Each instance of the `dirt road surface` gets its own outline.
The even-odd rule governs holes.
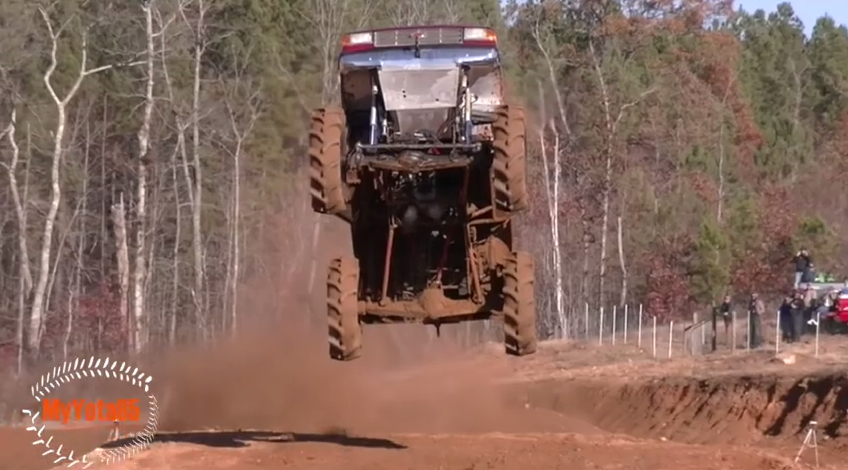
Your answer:
[[[848,406],[848,381],[840,364],[814,360],[800,354],[796,365],[775,364],[770,353],[662,361],[629,347],[600,349],[566,344],[545,344],[536,355],[526,358],[506,357],[497,344],[464,352],[438,340],[434,345],[404,334],[387,340],[386,331],[368,331],[366,357],[353,363],[335,363],[328,360],[322,336],[303,332],[256,336],[202,351],[181,351],[163,361],[150,361],[161,406],[160,431],[150,449],[109,467],[116,470],[297,469],[521,470],[530,469],[609,470],[776,470],[800,468],[792,464],[810,419],[818,421],[821,468],[844,469],[848,460],[848,443],[845,411]],[[45,470],[54,466],[32,443],[32,434],[20,429],[0,429],[0,470]],[[54,431],[54,440],[79,453],[88,453],[101,444],[109,428]],[[804,453],[803,463],[813,464],[813,450]],[[393,344],[404,344],[402,353]]]

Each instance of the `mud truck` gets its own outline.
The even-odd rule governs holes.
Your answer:
[[[327,304],[330,358],[346,362],[362,356],[362,325],[401,322],[434,325],[438,333],[440,325],[502,317],[506,353],[521,357],[535,352],[537,343],[534,289],[534,261],[529,253],[515,250],[513,217],[528,206],[525,176],[525,118],[522,108],[505,103],[502,72],[496,34],[492,29],[473,26],[425,26],[358,31],[344,35],[339,60],[341,106],[314,110],[309,137],[311,199],[314,211],[344,219],[350,226],[354,255],[331,260],[327,276]]]

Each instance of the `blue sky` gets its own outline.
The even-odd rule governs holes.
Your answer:
[[[848,25],[848,1],[842,0],[803,0],[799,1],[789,1],[796,13],[802,21],[808,36],[817,19],[826,14],[834,19],[837,24]],[[776,10],[776,6],[783,0],[735,0],[735,6],[740,7],[749,12],[752,12],[758,9],[762,9],[768,12]]]

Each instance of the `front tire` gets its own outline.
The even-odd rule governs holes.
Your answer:
[[[343,110],[338,108],[325,108],[315,110],[312,115],[309,140],[310,178],[310,188],[312,207],[315,212],[334,215],[342,213],[346,210],[346,201],[344,191],[342,173],[342,158],[343,154],[342,145],[345,126],[345,115]]]
[[[331,261],[327,277],[327,296],[329,352],[331,359],[341,361],[350,361],[361,357],[362,341],[362,328],[359,321],[358,308],[359,264],[357,259],[352,257],[341,257]]]
[[[526,128],[523,108],[516,106],[502,106],[497,112],[497,117],[492,127],[493,137],[493,158],[491,178],[493,193],[494,208],[496,212],[507,216],[525,210],[529,204],[529,199],[526,186]]]
[[[504,329],[505,349],[507,354],[515,356],[525,356],[535,353],[537,349],[536,322],[536,309],[534,291],[534,259],[528,252],[517,251],[508,258],[504,271],[504,285],[503,289],[504,305]]]

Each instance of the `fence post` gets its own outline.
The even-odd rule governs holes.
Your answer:
[[[656,316],[653,316],[653,345],[652,349],[653,353],[653,357],[656,357],[657,353],[657,320]]]
[[[669,333],[668,354],[668,358],[672,358],[672,350],[673,332],[674,322],[670,320],[669,327]]]
[[[750,352],[751,340],[751,333],[752,335],[751,326],[751,313],[749,310],[747,316],[746,340],[746,352]]]
[[[780,320],[780,310],[778,310],[776,314],[776,325],[775,348],[775,354],[779,354],[780,350],[781,329]]]
[[[614,347],[616,343],[616,337],[617,315],[617,306],[613,305],[612,318],[611,339],[611,343]]]
[[[714,307],[711,311],[711,332],[712,336],[711,341],[711,348],[712,352],[717,352],[717,323],[718,319],[717,316],[717,312]]]
[[[627,344],[628,338],[628,306],[626,303],[624,306],[624,321],[623,340],[624,344]]]
[[[737,344],[736,338],[736,334],[737,316],[735,310],[732,314],[731,333],[731,353],[735,353],[736,348]]]
[[[599,345],[602,345],[604,320],[604,308],[600,306],[599,331]]]
[[[584,332],[585,340],[587,340],[588,342],[589,334],[589,306],[588,302],[585,303],[584,314]]]
[[[640,349],[641,348],[642,340],[642,331],[643,311],[641,302],[639,306],[638,321],[638,336],[637,345]]]

